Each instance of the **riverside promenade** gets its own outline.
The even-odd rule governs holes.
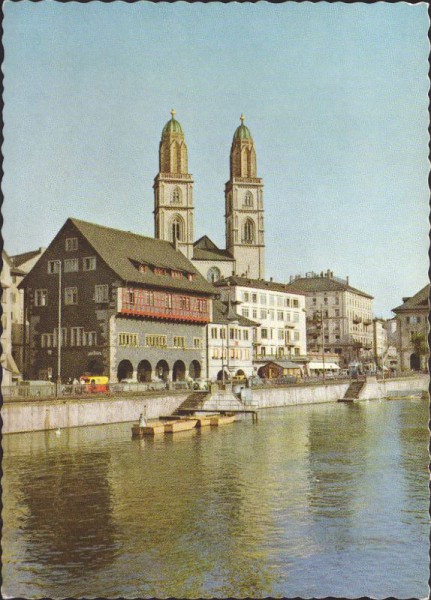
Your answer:
[[[96,395],[42,399],[38,398],[27,398],[23,400],[12,400],[4,399],[1,410],[3,434],[38,431],[136,421],[144,411],[148,419],[156,419],[164,415],[171,415],[191,394],[190,390],[174,391],[167,390],[158,392],[115,395]],[[349,386],[350,381],[332,381],[324,383],[299,384],[272,387],[268,385],[252,389],[252,398],[246,401],[257,410],[261,409],[304,404],[313,404],[331,402],[336,402],[343,398]],[[359,400],[378,399],[395,394],[407,396],[412,393],[425,392],[429,390],[429,377],[426,373],[415,376],[394,378],[384,381],[373,378],[366,381]]]

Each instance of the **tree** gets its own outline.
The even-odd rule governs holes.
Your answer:
[[[420,359],[423,357],[428,355],[429,351],[428,346],[427,339],[424,333],[418,332],[413,332],[411,336],[411,340],[414,352]],[[422,364],[422,359],[421,362]]]

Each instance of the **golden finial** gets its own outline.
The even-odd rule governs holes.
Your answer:
[[[173,109],[171,111],[172,118],[173,120],[176,113],[175,109],[171,108]]]
[[[243,113],[242,113],[240,117],[241,123],[242,124],[244,123],[245,117]]]

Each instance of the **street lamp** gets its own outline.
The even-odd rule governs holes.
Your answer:
[[[61,260],[52,261],[58,266],[58,273],[59,277],[58,282],[58,319],[57,342],[57,370],[56,391],[56,395],[58,395],[59,386],[61,385],[61,347],[62,337],[61,333],[62,319],[61,304],[62,306],[62,292],[61,269]]]

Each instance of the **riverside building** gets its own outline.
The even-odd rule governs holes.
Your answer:
[[[19,286],[25,291],[25,307],[29,322],[29,350],[30,364],[27,378],[61,380],[78,377],[86,372],[108,376],[112,381],[130,378],[141,381],[161,380],[176,381],[204,375],[206,359],[203,341],[205,327],[211,321],[214,289],[201,275],[189,260],[170,243],[69,218],[38,262]],[[59,340],[61,345],[60,356],[58,350]]]
[[[331,270],[318,274],[311,272],[307,273],[305,277],[299,276],[291,277],[287,289],[304,293],[305,297],[307,317],[307,346],[310,351],[321,353],[334,353],[339,355],[342,360],[340,366],[346,367],[352,360],[367,363],[373,362],[373,335],[372,296],[351,286],[348,278],[344,279],[334,276]]]
[[[244,317],[260,324],[254,342],[254,362],[258,364],[275,358],[304,359],[307,353],[306,332],[305,295],[300,292],[291,291],[286,284],[279,283],[257,279],[250,279],[242,277],[232,276],[215,283],[216,288],[220,291],[222,299],[226,301],[229,295],[238,306],[238,312]]]
[[[253,375],[253,344],[256,337],[256,330],[259,324],[238,314],[229,300],[225,302],[214,300],[213,305],[213,318],[211,324],[207,325],[207,349],[208,377],[212,380],[227,380],[234,376],[243,376],[248,377]]]
[[[422,334],[425,345],[427,341],[429,328],[428,322],[429,310],[429,301],[430,285],[428,284],[412,297],[404,297],[401,305],[391,310],[396,314],[396,344],[398,352],[400,370],[418,370],[426,368],[426,354],[418,354],[414,343],[414,339],[417,334]]]

